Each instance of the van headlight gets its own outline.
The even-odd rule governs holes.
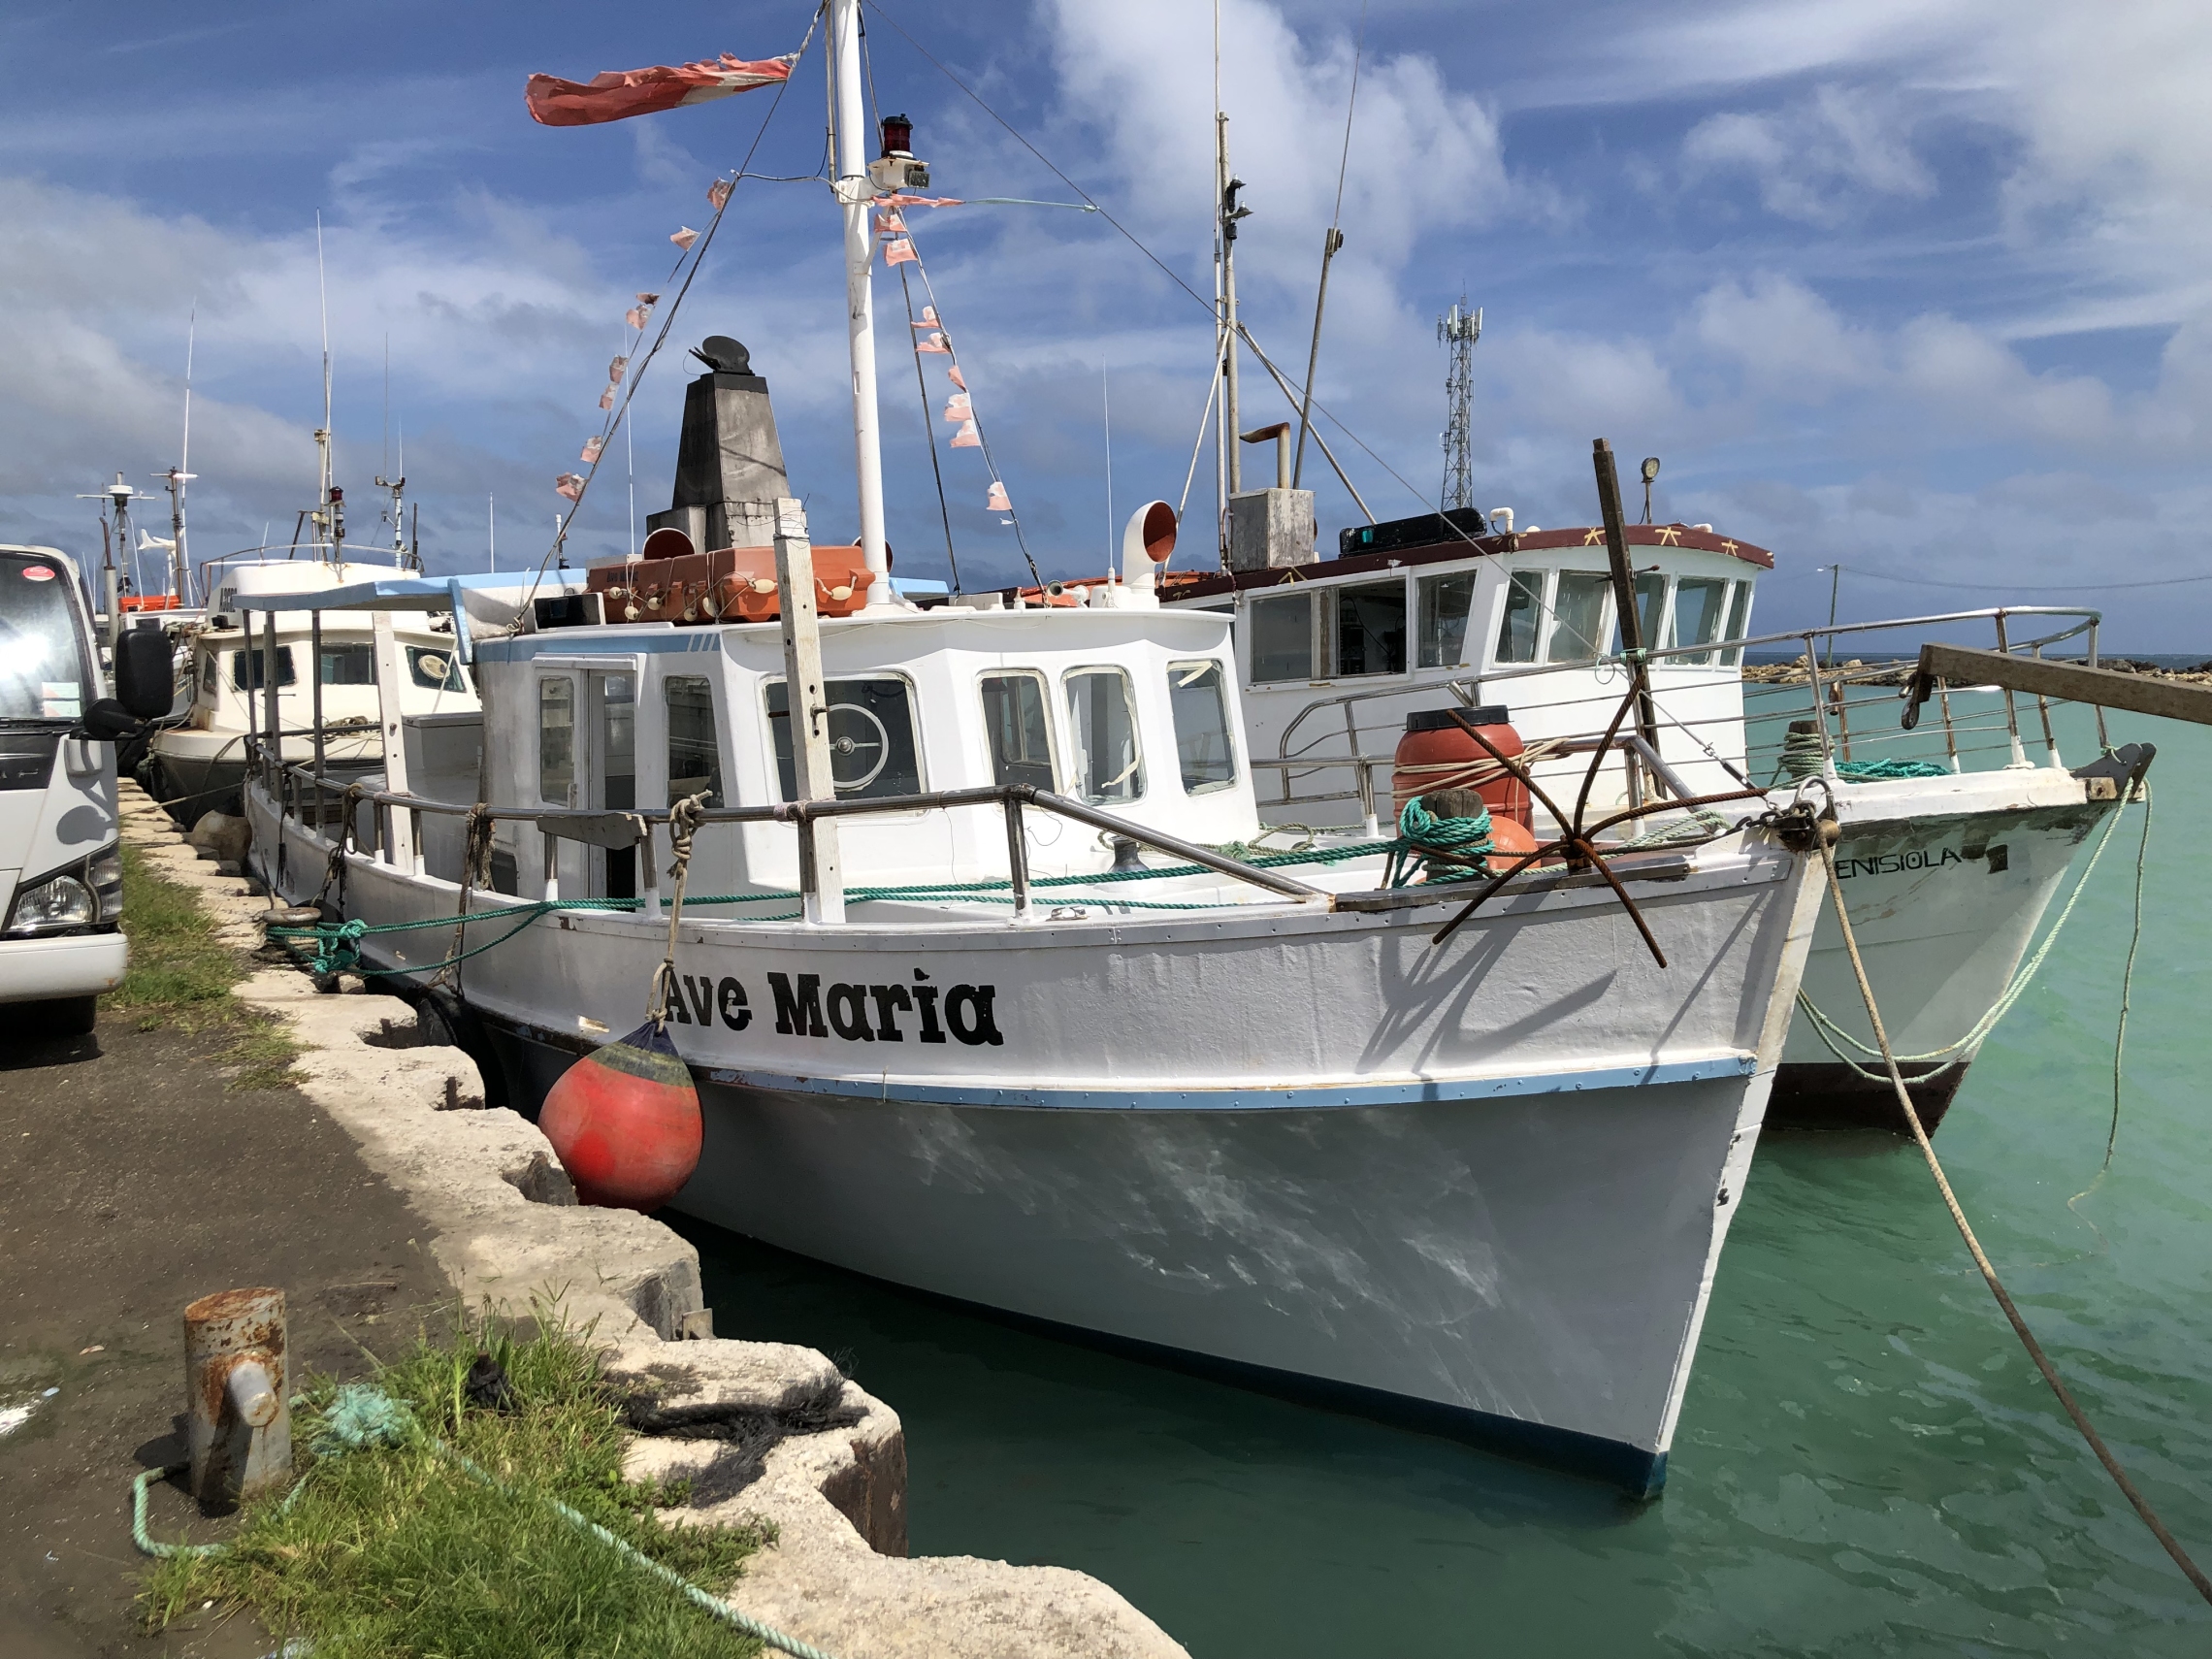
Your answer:
[[[97,921],[105,925],[113,925],[118,922],[123,912],[123,871],[119,849],[111,849],[94,857],[88,868],[89,882],[98,909]]]
[[[98,918],[98,902],[91,889],[75,876],[61,875],[18,892],[8,929],[13,934],[38,933],[92,925]]]

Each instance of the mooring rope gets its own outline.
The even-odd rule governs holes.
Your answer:
[[[1955,1194],[1919,1116],[1888,1038],[1852,928],[1836,865],[1834,848],[1840,831],[1833,816],[1823,820],[1819,847],[1829,892],[1863,1001],[1900,1106],[1952,1219],[1997,1302],[2061,1405],[2146,1526],[2206,1602],[2212,1605],[2212,1582],[2176,1540],[2110,1450],[2072,1395],[2025,1320],[1983,1250]]]
[[[1436,872],[1463,875],[1486,868],[1485,856],[1492,851],[1492,820],[1485,805],[1471,817],[1440,816],[1428,808],[1422,796],[1408,798],[1399,818],[1400,838],[1386,864],[1383,886],[1394,889],[1408,886]]]
[[[648,1021],[658,1029],[666,1029],[668,997],[676,979],[674,960],[695,836],[710,802],[710,793],[703,791],[676,801],[669,810],[672,890],[666,953],[653,977],[647,1013]]]

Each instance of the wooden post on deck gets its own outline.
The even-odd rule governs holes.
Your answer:
[[[409,792],[404,738],[402,689],[405,683],[405,671],[391,612],[378,610],[372,613],[374,656],[379,706],[379,730],[382,741],[385,788],[396,795]],[[389,864],[402,870],[413,870],[415,850],[411,813],[394,809],[389,815],[390,833],[389,846],[380,849]]]
[[[814,565],[802,504],[793,498],[777,500],[774,549],[786,670],[786,699],[797,801],[831,800],[835,796],[828,728],[829,708],[822,666]],[[833,819],[799,822],[798,832],[800,878],[805,921],[830,925],[844,922],[844,902],[837,825]]]
[[[1593,462],[1606,537],[1623,654],[1630,666],[1637,701],[1637,729],[1654,754],[1659,753],[1659,733],[1655,708],[1649,687],[1649,673],[1635,598],[1635,582],[1626,543],[1625,525],[1613,454],[1606,439],[1594,439]]]

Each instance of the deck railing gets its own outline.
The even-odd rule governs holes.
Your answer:
[[[1740,660],[1746,649],[1800,643],[1806,667],[1805,702],[1772,705],[1721,718],[1675,713],[1662,686],[1657,701],[1661,724],[1741,783],[1777,771],[1786,734],[1774,725],[1809,720],[1817,732],[1823,772],[1871,747],[1907,741],[1903,731],[1876,734],[1864,717],[1856,732],[1851,722],[1895,699],[1873,690],[1910,663],[1863,665],[1855,669],[1833,664],[1843,639],[1965,623],[1989,623],[1998,650],[2037,656],[2066,641],[2083,637],[2090,666],[2098,665],[2100,612],[2073,607],[2007,606],[1829,626],[1650,650],[1648,660],[1710,659],[1695,667]],[[1394,751],[1397,729],[1359,722],[1356,705],[1436,690],[1448,691],[1467,707],[1495,699],[1499,685],[1566,674],[1617,674],[1613,688],[1545,703],[1546,714],[1586,707],[1590,727],[1552,744],[1551,754],[1591,753],[1627,684],[1625,660],[1611,656],[1513,667],[1422,682],[1393,678],[1394,683],[1316,697],[1284,729],[1274,757],[1252,757],[1254,774],[1273,774],[1275,788],[1256,791],[1268,809],[1355,800],[1369,826],[1377,824],[1378,771],[1388,777],[1395,754],[1370,752],[1370,744]],[[2028,765],[2016,694],[2006,691],[1996,714],[1955,716],[1948,687],[1940,687],[1939,705],[1946,764],[1960,772],[1970,756],[2001,749],[2007,765]],[[1638,735],[1616,736],[1631,803],[1664,810],[1667,797],[1690,793]],[[1712,746],[1708,732],[1739,726],[1775,733],[1763,742],[1747,737],[1740,763]],[[2047,697],[2036,696],[2036,714],[2049,764],[2060,764]],[[2053,618],[2064,625],[2025,639],[2010,639],[2012,620]],[[1306,776],[1350,773],[1317,790],[1296,788]],[[2095,709],[2099,745],[2108,745],[2102,707]],[[1299,741],[1300,729],[1323,719],[1323,729]],[[1333,711],[1343,715],[1341,734],[1325,717]],[[1645,788],[1654,779],[1665,793]]]
[[[318,833],[333,821],[328,807],[333,792],[342,804],[333,843],[362,854],[354,801],[370,806],[376,861],[418,876],[427,875],[423,830],[426,817],[472,818],[485,824],[527,823],[543,840],[543,897],[559,898],[557,845],[562,839],[617,851],[645,847],[645,913],[658,914],[660,903],[650,848],[652,829],[671,822],[671,809],[606,810],[478,805],[359,786],[296,764],[277,763],[257,737],[252,764],[284,819],[310,823]],[[798,836],[800,895],[808,909],[842,914],[843,887],[822,885],[812,848],[814,827],[827,821],[879,814],[996,806],[1003,814],[1015,918],[1024,921],[1033,912],[1024,813],[1033,807],[1295,901],[1333,907],[1335,895],[1269,868],[1256,866],[1034,786],[1015,784],[858,799],[818,800],[703,809],[695,820],[700,824],[788,824]],[[404,838],[394,832],[401,813],[409,830]]]

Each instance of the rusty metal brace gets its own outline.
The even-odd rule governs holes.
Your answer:
[[[1597,869],[1627,911],[1659,966],[1668,967],[1668,960],[1639,908],[1591,838],[1611,826],[1645,814],[1642,807],[1615,814],[1585,830],[1582,822],[1598,771],[1637,695],[1633,690],[1623,699],[1586,773],[1572,820],[1515,759],[1503,755],[1460,708],[1450,710],[1456,723],[1537,798],[1564,828],[1564,834],[1517,860],[1504,874],[1497,876],[1432,937],[1431,945],[1442,945],[1490,897],[1510,881],[1545,857],[1564,852],[1571,865],[1585,863]],[[1765,796],[1763,790],[1746,789],[1675,801],[1674,806],[1689,808]]]

